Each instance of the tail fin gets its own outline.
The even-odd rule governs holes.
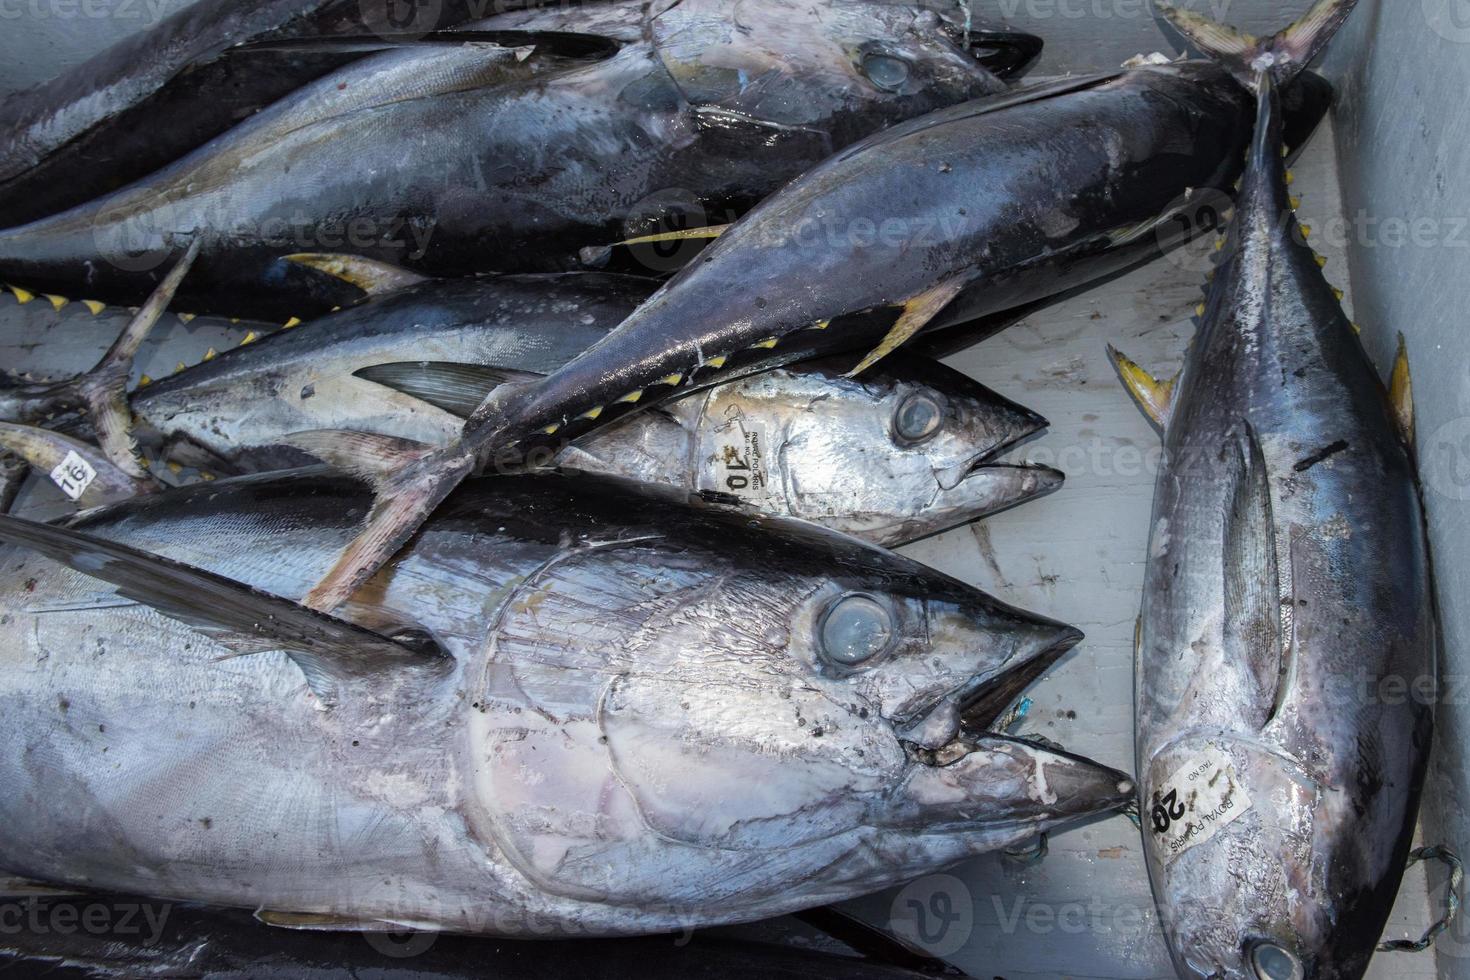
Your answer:
[[[1257,89],[1260,76],[1268,74],[1279,89],[1308,66],[1323,50],[1356,6],[1358,0],[1320,0],[1300,19],[1271,38],[1260,39],[1213,21],[1196,12],[1181,9],[1168,0],[1154,0],[1161,14],[1204,53],[1227,69],[1244,85],[1253,90]]]
[[[131,498],[158,489],[152,479],[125,472],[110,461],[106,454],[87,444],[57,432],[36,427],[0,422],[0,447],[16,455],[43,474],[47,474],[65,494],[84,508],[88,508]]]

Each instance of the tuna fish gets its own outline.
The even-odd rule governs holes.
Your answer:
[[[1147,864],[1179,976],[1215,980],[1297,980],[1361,978],[1391,910],[1409,851],[1431,738],[1433,698],[1382,696],[1393,684],[1420,691],[1435,681],[1436,630],[1422,508],[1405,428],[1408,370],[1402,352],[1391,397],[1376,374],[1294,214],[1283,157],[1278,90],[1318,54],[1352,9],[1354,0],[1322,0],[1293,27],[1261,41],[1161,4],[1173,23],[1230,70],[1259,100],[1257,128],[1238,204],[1181,376],[1162,384],[1117,354],[1125,381],[1163,433],[1165,449],[1158,481],[1136,660],[1137,757]]]
[[[890,546],[912,542],[1059,488],[1064,475],[1047,467],[996,462],[999,453],[1046,428],[1046,420],[935,361],[906,355],[859,379],[844,378],[840,366],[816,362],[715,386],[653,412],[638,414],[562,450],[555,465],[736,498],[759,512],[809,519]],[[657,286],[652,280],[594,272],[423,282],[307,324],[254,341],[136,390],[128,400],[136,440],[166,461],[229,473],[285,468],[308,461],[290,438],[312,430],[352,430],[437,446],[453,443],[468,414],[499,384],[550,373],[604,336]],[[119,461],[65,434],[0,422],[0,445],[20,452],[48,474],[74,451],[98,474],[79,500],[86,507],[151,490],[125,436]],[[83,381],[18,387],[7,407],[16,422],[39,422],[78,401],[72,393],[126,381],[121,361],[110,355],[100,373]],[[314,450],[329,455],[360,444],[358,436],[309,438]]]
[[[852,373],[860,372],[920,331],[1003,311],[1048,297],[1114,271],[1156,241],[1156,232],[1197,199],[1228,190],[1240,173],[1255,107],[1224,70],[1210,63],[1177,63],[1064,80],[944,110],[890,129],[845,150],[795,181],[738,222],[609,336],[544,381],[498,389],[470,419],[460,446],[417,460],[396,477],[356,543],[308,602],[325,610],[342,601],[400,545],[455,482],[474,469],[521,467],[547,445],[570,439],[698,386],[808,358],[843,352],[866,352]],[[1311,76],[1295,87],[1295,136],[1305,138],[1331,101],[1327,84]]]
[[[264,0],[243,4],[229,0],[202,0],[119,42],[72,69],[27,91],[6,96],[0,109],[0,217],[7,226],[39,218],[82,203],[146,175],[193,150],[237,122],[356,55],[323,49],[252,51],[251,43],[294,37],[377,31],[386,36],[411,30],[428,31],[466,18],[470,11],[462,1],[411,6],[415,22],[393,23],[400,11],[393,4],[368,0]]]
[[[394,564],[337,619],[295,604],[351,538],[372,495],[357,481],[311,470],[198,485],[83,513],[65,528],[0,517],[6,571],[0,594],[0,712],[9,730],[0,744],[0,869],[27,879],[247,909],[279,925],[368,930],[409,926],[508,936],[606,936],[755,920],[879,889],[1132,800],[1135,786],[1119,771],[990,730],[1021,690],[1081,638],[1077,630],[1009,607],[915,562],[810,524],[757,517],[587,477],[521,476],[467,482]]]
[[[296,251],[350,251],[434,274],[566,270],[580,267],[579,249],[614,240],[674,211],[740,212],[843,146],[888,124],[1006,88],[983,62],[1010,76],[1024,69],[1040,42],[1006,32],[965,32],[963,11],[954,0],[787,0],[740,6],[721,0],[661,0],[542,11],[498,31],[499,17],[468,25],[502,43],[410,45],[377,54],[308,85],[191,154],[121,191],[0,234],[0,271],[8,281],[50,292],[133,304],[149,292],[167,255],[192,235],[206,245],[183,296],[188,310],[285,319],[325,312],[345,295],[277,260]]]

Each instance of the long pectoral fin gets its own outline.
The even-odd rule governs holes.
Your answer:
[[[1254,731],[1268,722],[1277,703],[1283,668],[1281,595],[1271,488],[1262,449],[1252,427],[1246,422],[1235,444],[1225,447],[1228,486],[1222,536],[1223,600],[1223,643],[1228,666],[1239,667],[1249,683],[1249,703],[1239,706]]]
[[[918,333],[940,313],[972,281],[970,276],[959,276],[931,288],[905,302],[902,307],[902,313],[882,341],[854,368],[846,376],[855,377],[879,361]]]
[[[469,418],[493,391],[500,386],[537,380],[544,376],[535,373],[465,363],[419,361],[375,365],[355,371],[354,375],[426,402],[462,418]]]
[[[1162,432],[1167,426],[1170,414],[1177,377],[1164,381],[1158,380],[1121,352],[1109,344],[1108,353],[1126,390],[1157,429]]]
[[[1394,418],[1401,435],[1408,446],[1414,446],[1416,435],[1412,377],[1404,335],[1399,334],[1397,353],[1390,379],[1389,390],[1390,403]]]
[[[294,253],[282,257],[287,261],[319,271],[348,283],[370,296],[382,295],[425,282],[431,278],[387,263],[355,255],[332,253]]]
[[[0,446],[20,457],[41,473],[49,475],[65,494],[83,507],[92,507],[128,499],[157,489],[151,478],[140,479],[118,468],[97,448],[74,438],[43,428],[0,422]]]
[[[282,650],[301,668],[312,688],[325,703],[333,701],[338,683],[376,676],[385,670],[443,668],[449,658],[396,642],[352,624],[207,571],[74,530],[0,516],[0,540],[32,550],[76,571],[112,584],[120,594],[201,631],[241,655]]]
[[[396,49],[462,48],[471,45],[486,45],[514,50],[536,48],[564,58],[603,60],[616,54],[623,47],[617,40],[603,35],[556,31],[497,30],[467,31],[435,31],[424,34],[401,34],[381,33],[280,38],[251,42],[237,46],[236,51],[244,52],[267,51],[292,51],[339,54],[371,53]]]

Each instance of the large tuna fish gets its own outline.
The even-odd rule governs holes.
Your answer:
[[[1018,611],[914,562],[825,529],[631,492],[611,482],[528,476],[471,481],[340,620],[294,604],[351,537],[372,496],[358,482],[316,471],[197,485],[82,514],[68,529],[0,517],[0,538],[39,552],[7,550],[0,617],[0,869],[28,879],[252,909],[279,924],[374,929],[396,924],[513,936],[636,934],[762,918],[873,891],[1133,799],[1132,781],[1100,765],[988,730],[1024,687],[1081,637],[1072,628]]]
[[[501,388],[471,417],[461,446],[417,461],[395,477],[360,538],[308,602],[326,610],[341,601],[396,549],[455,481],[474,469],[520,467],[547,443],[577,438],[622,416],[715,381],[834,352],[866,352],[855,374],[921,331],[1040,300],[1112,272],[1155,244],[1155,232],[1198,198],[1216,198],[1236,181],[1249,140],[1255,106],[1225,70],[1208,62],[1159,64],[1092,77],[1072,78],[958,106],[893,128],[851,147],[798,179],[738,222],[607,338],[542,382]],[[1298,107],[1292,118],[1298,143],[1316,125],[1330,101],[1330,86],[1313,75],[1292,88]]]
[[[934,360],[905,355],[856,380],[843,377],[841,366],[813,362],[719,385],[602,430],[558,453],[557,466],[736,497],[759,512],[807,518],[884,545],[903,544],[982,517],[1058,488],[1064,475],[1048,467],[994,462],[995,456],[1046,428],[1046,420]],[[289,467],[306,461],[289,438],[310,430],[354,430],[439,446],[454,442],[466,417],[497,385],[553,372],[620,323],[657,285],[648,279],[593,273],[566,273],[428,282],[412,285],[297,328],[277,332],[133,391],[126,402],[138,441],[166,460],[224,473]],[[152,489],[133,460],[131,445],[117,459],[66,436],[10,423],[38,423],[78,403],[77,389],[96,390],[99,379],[92,375],[75,382],[0,386],[0,445],[19,452],[48,474],[74,451],[98,474],[79,499],[86,506]],[[320,452],[352,451],[354,436],[316,437]],[[107,358],[101,375],[121,387],[129,373]]]
[[[194,235],[205,239],[205,251],[184,293],[186,308],[245,316],[305,316],[341,302],[341,295],[277,259],[298,251],[349,251],[436,274],[559,270],[578,267],[580,248],[610,242],[671,210],[742,211],[842,147],[891,123],[1005,88],[981,58],[1008,74],[1021,70],[1037,46],[1033,37],[965,31],[963,10],[952,0],[786,0],[740,5],[721,0],[658,0],[556,10],[514,20],[515,31],[495,31],[499,17],[471,25],[504,43],[410,46],[378,54],[321,78],[156,174],[78,208],[0,234],[0,274],[22,286],[131,304],[148,294],[170,249]]]
[[[1424,697],[1383,697],[1384,684],[1419,690],[1434,681],[1436,636],[1423,517],[1411,455],[1395,410],[1294,216],[1285,171],[1277,90],[1320,51],[1354,5],[1352,0],[1324,0],[1292,28],[1262,42],[1166,7],[1176,24],[1235,73],[1259,98],[1259,121],[1241,196],[1198,330],[1178,381],[1159,384],[1117,354],[1123,377],[1165,434],[1137,651],[1137,750],[1147,864],[1179,976],[1217,980],[1345,980],[1362,976],[1392,907],[1410,845],[1431,737],[1432,708]],[[1408,370],[1402,360],[1395,377],[1396,404],[1403,406]]]
[[[48,215],[114,190],[179,158],[253,113],[355,55],[329,48],[252,51],[251,43],[298,37],[376,32],[389,36],[412,30],[430,31],[470,16],[464,1],[405,6],[377,0],[203,0],[188,5],[150,28],[127,37],[79,65],[27,91],[6,96],[0,104],[0,223],[12,225]],[[398,24],[394,18],[408,11],[413,18]]]

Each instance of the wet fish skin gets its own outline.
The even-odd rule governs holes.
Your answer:
[[[1293,214],[1284,173],[1273,83],[1261,95],[1261,119],[1238,206],[1202,321],[1167,411],[1137,651],[1137,744],[1148,866],[1179,976],[1257,980],[1261,950],[1296,978],[1362,977],[1389,915],[1405,866],[1431,741],[1433,706],[1422,690],[1435,682],[1436,631],[1423,513],[1412,459],[1378,378]],[[1170,847],[1181,826],[1210,827],[1180,771],[1192,771],[1212,747],[1233,769],[1230,792],[1204,798],[1235,816],[1194,846]],[[1421,694],[1384,696],[1396,684]]]
[[[899,314],[892,308],[957,278],[970,284],[930,324],[942,326],[1020,306],[1085,281],[1114,262],[1098,241],[1121,228],[1157,220],[1191,188],[1230,187],[1247,144],[1251,115],[1249,103],[1225,72],[1207,63],[1188,63],[1126,71],[1079,91],[986,113],[984,101],[957,107],[886,131],[843,152],[788,186],[715,242],[607,339],[539,385],[508,389],[466,438],[481,459],[535,445],[540,431],[554,426],[556,438],[574,438],[619,416],[677,395],[683,387],[824,354],[867,350],[882,340]],[[821,229],[860,220],[898,222],[907,230],[903,242],[866,244],[845,233],[832,240]],[[1308,131],[1325,110],[1325,90],[1308,80],[1297,124]],[[1089,139],[1059,147],[1055,132],[1091,134]],[[1065,219],[1070,227],[1055,235],[1044,230]],[[961,219],[958,230],[944,231],[943,218]],[[814,275],[822,278],[822,290],[807,288]],[[641,389],[637,402],[619,401]]]
[[[26,91],[7,96],[0,106],[0,216],[7,227],[39,218],[85,202],[153,172],[208,141],[253,112],[292,92],[296,87],[358,56],[316,51],[276,51],[245,55],[237,46],[251,42],[330,33],[365,33],[368,22],[385,26],[388,17],[374,3],[355,0],[273,0],[244,4],[205,0],[178,11],[149,28],[121,40],[80,65]],[[438,16],[423,29],[442,27],[470,16],[466,4],[453,1],[435,7]]]
[[[1134,788],[1121,773],[1021,741],[952,730],[943,767],[911,754],[897,736],[950,698],[972,703],[1011,675],[1035,676],[1081,637],[1071,628],[1012,609],[917,563],[812,526],[680,504],[677,494],[646,495],[554,476],[471,481],[346,617],[383,635],[427,635],[452,658],[449,671],[344,679],[325,710],[291,662],[275,654],[221,658],[229,648],[143,606],[68,607],[98,580],[7,549],[0,645],[0,701],[18,736],[0,745],[1,868],[30,879],[265,910],[338,927],[393,923],[513,936],[633,934],[762,918],[872,890],[1125,802]],[[72,527],[289,597],[304,593],[348,540],[371,497],[361,484],[317,470],[201,485],[86,513]],[[839,670],[818,645],[830,609],[858,594],[886,610],[892,638],[873,661]]]
[[[579,250],[616,241],[673,211],[741,212],[848,142],[891,123],[1005,87],[953,38],[960,8],[947,0],[824,0],[816,5],[788,1],[741,8],[744,31],[730,28],[734,8],[720,0],[683,0],[673,5],[612,4],[594,24],[634,15],[642,30],[611,58],[586,58],[518,84],[481,86],[329,116],[283,136],[232,132],[125,189],[58,215],[0,233],[0,270],[11,282],[126,304],[147,293],[157,273],[148,259],[198,231],[209,243],[180,299],[189,310],[282,319],[328,311],[341,297],[277,261],[292,252],[349,250],[434,275],[580,269]],[[872,57],[907,64],[905,80],[886,92],[867,77]],[[514,24],[577,29],[580,8]],[[422,56],[411,51],[376,56],[391,72]]]
[[[732,494],[761,512],[809,519],[890,547],[911,542],[1056,490],[1065,477],[1050,467],[994,462],[1007,447],[1045,429],[1047,421],[936,361],[904,356],[858,380],[842,378],[842,365],[815,362],[697,392],[659,412],[636,415],[558,452],[557,466],[687,489]],[[376,366],[421,360],[490,366],[513,374],[550,374],[622,321],[657,285],[650,280],[595,272],[433,282],[407,288],[225,353],[132,393],[136,436],[171,459],[217,472],[243,472],[300,465],[308,459],[281,440],[299,431],[348,429],[447,446],[456,439],[463,418],[354,374]],[[898,410],[913,403],[938,412],[942,421],[919,439],[906,439],[895,429]]]

